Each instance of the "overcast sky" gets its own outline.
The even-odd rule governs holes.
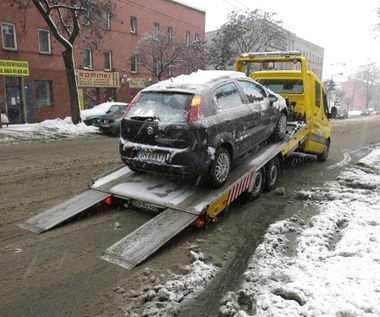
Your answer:
[[[206,11],[206,32],[216,29],[226,21],[228,13],[235,9],[260,9],[264,11],[277,13],[277,19],[282,20],[284,28],[302,38],[325,48],[324,73],[323,79],[331,78],[332,74],[344,73],[345,76],[349,76],[357,70],[359,66],[374,62],[380,66],[380,38],[376,39],[373,30],[374,24],[380,22],[380,18],[377,17],[376,8],[380,6],[380,0],[364,0],[358,1],[336,0],[323,0],[311,2],[302,0],[267,0],[263,1],[247,0],[179,0],[181,2]],[[334,79],[339,80],[339,76],[335,75]]]

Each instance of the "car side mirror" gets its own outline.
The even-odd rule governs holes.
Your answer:
[[[274,105],[272,104],[278,100],[278,99],[275,95],[271,94],[269,94],[268,98],[271,106],[272,105]]]

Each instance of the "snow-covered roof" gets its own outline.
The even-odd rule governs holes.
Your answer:
[[[167,80],[162,81],[155,84],[145,89],[146,90],[168,89],[182,87],[186,86],[191,87],[207,86],[207,84],[226,78],[248,78],[244,73],[235,71],[219,70],[199,70],[188,75],[180,75]]]

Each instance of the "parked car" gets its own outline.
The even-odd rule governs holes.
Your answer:
[[[120,123],[122,119],[127,108],[128,104],[124,104],[126,105],[123,105],[117,110],[113,112],[109,110],[107,111],[110,112],[104,115],[100,116],[99,121],[99,131],[102,133],[112,135],[119,135],[120,133]]]
[[[81,111],[81,118],[83,122],[87,125],[92,125],[99,126],[99,120],[100,116],[117,111],[121,107],[122,107],[128,104],[127,103],[119,102],[107,102],[100,104],[90,109],[86,109]]]
[[[189,75],[182,75],[153,85],[142,90],[131,103],[121,123],[121,134],[119,148],[122,161],[133,171],[144,171],[169,174],[199,176],[207,179],[212,187],[220,187],[225,183],[230,171],[232,161],[253,149],[259,144],[271,138],[276,142],[285,138],[287,121],[287,109],[285,100],[280,95],[276,95],[260,84],[247,77],[244,73],[232,71],[198,71]]]
[[[337,111],[336,115],[336,119],[347,119],[348,117],[348,111],[346,109],[342,108],[338,108]]]

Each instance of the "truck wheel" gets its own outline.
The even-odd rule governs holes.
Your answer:
[[[274,189],[276,185],[279,178],[279,170],[280,166],[279,163],[278,158],[274,158],[266,164],[266,166],[265,171],[266,169],[265,178],[265,189],[266,191],[270,191]]]
[[[265,173],[263,168],[261,168],[255,175],[254,183],[253,186],[252,191],[248,192],[246,196],[247,200],[251,200],[250,201],[257,199],[260,196],[264,189],[265,180],[264,175],[265,177]]]
[[[209,177],[209,182],[212,187],[216,188],[220,188],[226,181],[230,171],[231,165],[231,157],[228,150],[224,148],[219,148],[215,153],[215,158],[212,164]]]
[[[329,155],[330,141],[327,141],[327,142],[323,151],[320,155],[317,155],[317,159],[319,162],[323,162],[327,161],[328,155]]]
[[[274,142],[278,142],[284,139],[286,135],[287,129],[287,116],[283,113],[281,113],[280,117],[274,130],[272,137],[272,141]]]

